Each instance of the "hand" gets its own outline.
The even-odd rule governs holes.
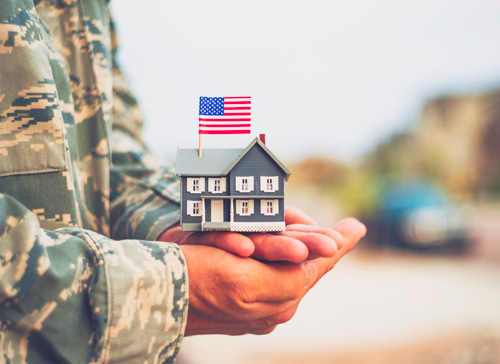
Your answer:
[[[157,240],[179,243],[179,245],[203,245],[217,247],[244,257],[251,256],[259,260],[299,262],[316,257],[331,257],[342,247],[343,241],[342,236],[333,229],[320,228],[313,220],[300,210],[295,208],[287,208],[285,213],[286,231],[278,234],[260,233],[247,234],[218,232],[214,233],[191,233],[182,231],[181,227],[177,225],[163,232]]]
[[[189,309],[186,336],[201,334],[220,334],[239,335],[248,333],[257,334],[265,334],[270,332],[279,324],[287,321],[292,318],[302,298],[315,283],[335,265],[338,260],[353,248],[366,231],[365,227],[355,219],[345,219],[334,228],[343,237],[344,246],[332,257],[325,257],[307,261],[301,264],[295,264],[284,262],[272,262],[264,263],[251,258],[239,257],[222,250],[207,246],[189,245],[182,246],[188,269],[189,281]]]

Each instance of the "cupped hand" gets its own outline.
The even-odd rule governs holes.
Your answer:
[[[248,233],[244,234],[232,232],[208,232],[196,233],[184,232],[179,225],[166,230],[157,240],[174,242],[180,245],[202,245],[216,247],[244,257],[252,257],[256,259],[268,261],[285,261],[297,263],[320,257],[333,257],[344,244],[342,235],[336,229],[320,227],[307,215],[299,209],[291,207],[286,209],[285,214],[286,231],[279,233]]]
[[[333,256],[308,260],[300,264],[285,262],[263,262],[250,258],[241,257],[213,247],[196,245],[182,245],[188,269],[189,281],[189,309],[186,336],[201,334],[224,334],[237,335],[249,333],[262,334],[271,332],[277,325],[287,321],[293,316],[301,300],[308,290],[342,258],[364,235],[366,231],[365,226],[354,219],[345,219],[334,227],[342,237],[344,244]]]

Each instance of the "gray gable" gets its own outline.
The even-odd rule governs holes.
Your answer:
[[[290,175],[289,171],[259,139],[255,138],[245,149],[209,149],[203,150],[201,159],[198,154],[198,149],[178,149],[177,153],[176,168],[176,174],[180,176],[216,176],[227,175],[236,164],[246,155],[249,150],[257,144],[261,147],[285,173],[286,179]]]

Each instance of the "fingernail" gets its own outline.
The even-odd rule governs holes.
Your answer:
[[[305,284],[305,288],[307,288],[311,286],[315,281],[317,276],[317,269],[316,265],[312,262],[311,261],[307,261],[303,263],[302,262],[302,266],[306,275]]]

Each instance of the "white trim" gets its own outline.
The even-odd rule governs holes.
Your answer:
[[[267,216],[274,216],[278,214],[279,214],[279,200],[277,199],[270,200],[266,199],[262,199],[264,200],[261,200],[261,214]],[[272,212],[268,212],[268,203],[270,203],[270,206],[272,210]]]
[[[187,192],[195,194],[199,194],[203,192],[205,192],[205,178],[201,177],[199,178],[187,178],[187,184],[186,188]],[[198,191],[194,191],[194,182],[197,181],[198,183]]]
[[[279,190],[279,177],[277,176],[261,176],[260,179],[260,190],[267,193],[273,193]],[[271,179],[271,187],[269,190],[268,187],[269,187],[267,179]]]
[[[254,200],[236,200],[236,213],[241,216],[250,216],[254,214]],[[243,213],[243,205],[246,201],[247,205],[248,211],[247,213]]]
[[[192,216],[201,216],[202,214],[202,205],[201,201],[197,200],[195,201],[191,200],[187,200],[187,212],[186,210],[187,215]],[[195,208],[196,204],[197,206],[198,213],[195,213]]]
[[[248,222],[235,222],[231,224],[230,231],[243,232],[278,232],[285,231],[286,227],[284,222],[252,222],[254,223]]]
[[[238,176],[236,177],[235,178],[235,188],[237,192],[244,193],[249,193],[253,191],[254,191],[254,176]],[[248,189],[247,190],[243,190],[243,179],[247,179],[248,184],[247,185]]]
[[[217,177],[219,178],[208,178],[208,192],[215,194],[225,193],[226,191],[226,178],[222,177]],[[216,180],[220,182],[220,191],[215,191]]]

